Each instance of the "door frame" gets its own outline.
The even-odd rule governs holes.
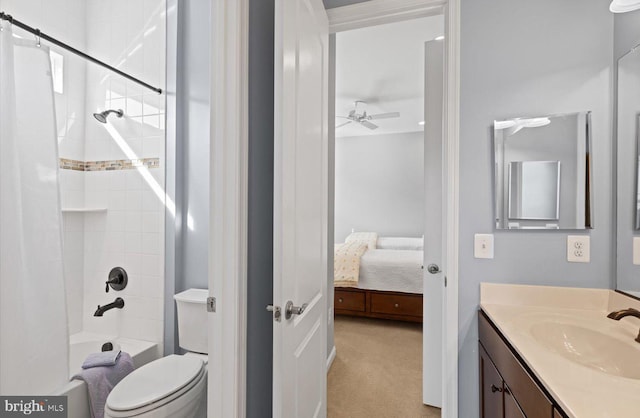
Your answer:
[[[246,354],[248,166],[248,74],[249,0],[212,1],[211,14],[211,68],[217,69],[211,73],[210,110],[211,137],[210,160],[209,295],[217,300],[216,313],[209,315],[208,326],[209,351],[208,398],[208,416],[218,416],[244,418],[246,414]],[[446,263],[444,267],[448,281],[446,294],[443,377],[444,382],[443,417],[456,418],[458,409],[458,279],[459,179],[459,78],[460,0],[372,0],[367,2],[327,10],[331,32],[343,30],[439,14],[445,15],[445,73],[444,134],[446,205],[449,215],[444,229],[447,236]]]
[[[443,268],[446,276],[446,284],[444,300],[443,337],[443,398],[442,417],[456,418],[458,414],[458,268],[459,214],[459,100],[460,0],[371,0],[360,3],[327,10],[330,35],[339,32],[435,15],[443,15],[445,22],[445,46],[444,69],[445,80],[444,93],[444,106],[443,149],[444,153],[443,170],[444,186],[446,190],[446,202],[444,202],[444,213],[448,214],[443,232],[447,238],[447,245],[443,255],[445,260]],[[330,107],[329,121],[335,117],[335,109]],[[335,101],[335,88],[330,93],[329,102]]]
[[[210,175],[209,276],[209,296],[216,298],[215,312],[208,317],[208,400],[207,417],[232,417],[245,418],[246,412],[247,251],[248,229],[248,96],[249,0],[229,1],[212,1],[211,6],[211,48],[210,63],[212,68],[210,94]]]

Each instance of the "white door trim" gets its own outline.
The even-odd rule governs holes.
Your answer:
[[[329,20],[329,32],[333,33],[381,24],[390,23],[417,18],[443,14],[443,8],[447,1],[445,0],[371,0],[351,5],[329,9],[328,8],[327,13]]]
[[[211,68],[216,70],[211,72],[210,112],[210,215],[209,248],[209,295],[217,299],[216,313],[209,314],[208,329],[209,346],[208,385],[208,416],[245,418],[246,414],[246,320],[248,171],[248,33],[249,27],[248,0],[214,1],[211,8]]]
[[[458,414],[458,272],[459,222],[459,118],[460,102],[459,98],[460,80],[459,60],[460,54],[460,0],[372,0],[328,10],[330,33],[395,22],[421,17],[443,14],[445,19],[445,58],[444,125],[444,161],[446,165],[444,175],[447,194],[445,206],[446,224],[443,232],[447,234],[447,244],[444,269],[447,279],[443,332],[443,399],[442,418],[457,418]],[[333,97],[336,92],[329,92]]]
[[[445,290],[444,351],[443,375],[444,381],[443,417],[454,418],[458,416],[458,292],[459,278],[458,274],[459,258],[459,129],[460,107],[460,0],[448,0],[444,10],[445,20],[445,65],[444,144],[446,168],[445,177],[447,194],[446,211],[448,215],[445,226],[447,237],[446,262],[444,271],[448,282]]]

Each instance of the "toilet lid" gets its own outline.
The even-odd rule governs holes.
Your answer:
[[[116,385],[109,395],[107,401],[107,406],[114,411],[122,411],[136,409],[158,401],[169,396],[178,391],[193,381],[200,374],[204,364],[200,358],[175,355],[169,356],[153,361],[132,372]]]

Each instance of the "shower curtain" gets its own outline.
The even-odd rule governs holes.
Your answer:
[[[59,193],[57,136],[50,62],[47,48],[37,46],[36,42],[17,38],[12,35],[11,25],[5,23],[0,35],[0,395],[47,395],[59,390],[69,377],[68,356],[68,333],[62,257],[62,223]]]

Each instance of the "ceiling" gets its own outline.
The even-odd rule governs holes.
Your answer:
[[[370,130],[356,123],[351,123],[336,130],[336,137],[358,136],[418,131],[423,129],[417,123],[423,120],[424,68],[424,43],[444,34],[444,21],[441,15],[336,33],[336,116],[346,116],[352,109],[356,100],[367,101],[366,110],[369,115],[390,112],[400,112],[400,118],[377,120],[378,129]],[[347,119],[336,118],[336,126]]]

